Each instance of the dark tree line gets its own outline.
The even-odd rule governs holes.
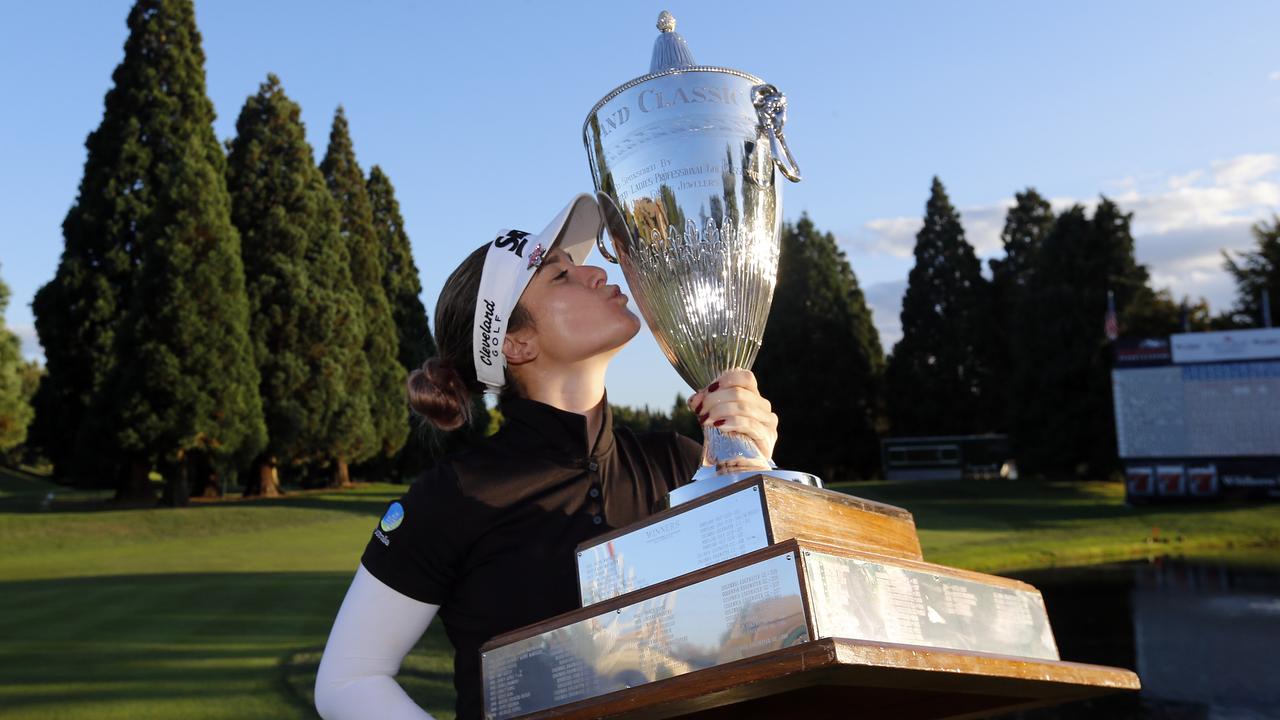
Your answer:
[[[1113,298],[1122,334],[1139,337],[1258,324],[1261,293],[1276,286],[1276,269],[1280,254],[1275,227],[1261,223],[1253,228],[1259,250],[1224,259],[1240,290],[1236,309],[1212,318],[1205,300],[1175,302],[1169,291],[1152,289],[1148,270],[1135,260],[1131,215],[1103,196],[1091,215],[1079,203],[1055,215],[1047,201],[1031,188],[1017,194],[1002,231],[1003,257],[990,261],[990,278],[984,277],[941,182],[935,178],[915,250],[916,264],[911,273],[901,315],[903,336],[890,357],[886,376],[891,434],[900,435],[1009,433],[1021,468],[1041,474],[1105,476],[1117,467],[1110,375],[1111,345],[1104,328],[1109,295]]]
[[[335,114],[325,159],[317,166],[297,108],[273,75],[246,101],[225,152],[213,133],[214,110],[206,95],[203,52],[190,0],[138,0],[128,18],[130,32],[99,127],[91,134],[80,192],[63,225],[65,247],[55,277],[38,291],[33,306],[48,369],[34,400],[36,413],[29,437],[65,481],[116,488],[118,499],[154,500],[148,473],[157,469],[166,480],[165,501],[182,505],[189,492],[215,494],[223,476],[241,471],[247,493],[278,493],[279,470],[345,485],[353,462],[377,477],[411,474],[429,462],[429,444],[421,437],[405,452],[411,428],[402,390],[405,372],[433,352],[415,268],[391,181],[378,167],[366,178],[357,162],[342,108]]]

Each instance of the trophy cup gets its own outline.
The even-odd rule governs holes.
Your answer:
[[[739,70],[696,64],[686,43],[675,31],[675,18],[663,11],[649,73],[617,87],[594,106],[583,126],[584,143],[614,252],[598,237],[598,246],[605,259],[620,264],[637,303],[661,349],[683,379],[695,390],[708,386],[721,372],[735,367],[750,368],[759,349],[776,284],[782,199],[781,175],[795,183],[802,177],[783,135],[787,100],[774,86]],[[760,473],[821,488],[821,480],[808,473],[778,470],[749,439],[705,427],[702,465],[691,484],[680,487],[666,499],[670,507]]]
[[[926,563],[910,512],[823,488],[812,475],[775,470],[750,442],[710,429],[705,437],[703,465],[692,482],[673,492],[667,508],[635,524],[609,531],[578,545],[576,559],[582,608],[494,638],[480,648],[485,715],[493,720],[514,718],[841,717],[968,718],[1139,687],[1136,675],[1123,669],[1061,662],[1040,592],[1023,582]],[[633,294],[666,356],[692,388],[703,387],[726,368],[750,366],[759,347],[776,277],[781,199],[777,173],[795,182],[801,176],[781,134],[786,102],[773,86],[741,71],[695,64],[669,13],[662,13],[650,73],[616,88],[594,107],[583,130],[591,167],[616,255],[598,238],[602,253],[621,264]]]

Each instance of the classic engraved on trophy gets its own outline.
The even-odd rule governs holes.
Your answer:
[[[775,180],[775,171],[796,182],[801,176],[781,134],[787,105],[780,91],[753,75],[725,68],[697,65],[669,13],[663,13],[649,74],[620,86],[598,103],[584,123],[584,141],[614,251],[599,243],[603,256],[620,264],[639,307],[664,354],[687,383],[696,389],[709,385],[723,370],[751,366],[759,349],[776,282],[781,218],[781,187]],[[705,430],[703,466],[692,483],[671,494],[669,504],[677,504],[762,470],[774,476],[821,486],[813,475],[776,470],[749,440],[710,428]]]

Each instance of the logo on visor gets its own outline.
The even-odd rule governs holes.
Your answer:
[[[530,255],[526,269],[537,267],[540,267],[544,258],[544,250],[542,244],[537,244]]]
[[[529,233],[517,230],[511,230],[504,236],[495,239],[494,243],[495,247],[508,249],[515,253],[516,256],[523,258],[523,253]]]
[[[496,312],[496,303],[488,299],[482,299],[485,310],[480,326],[482,347],[480,348],[481,362],[487,366],[492,366],[498,352],[498,334],[501,329],[502,319]]]

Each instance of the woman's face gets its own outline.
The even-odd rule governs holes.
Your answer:
[[[619,349],[639,331],[640,323],[638,317],[628,309],[628,299],[615,284],[607,284],[606,272],[600,267],[586,265],[577,266],[563,250],[555,249],[549,253],[521,296],[520,303],[533,317],[540,357],[557,363],[570,364]]]

